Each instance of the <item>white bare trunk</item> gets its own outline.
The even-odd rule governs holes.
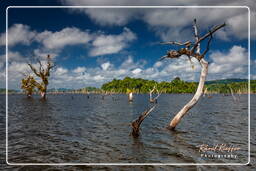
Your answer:
[[[201,59],[200,62],[202,68],[201,71],[200,79],[199,84],[197,88],[197,90],[195,94],[191,100],[180,110],[172,120],[168,126],[169,129],[174,129],[180,121],[183,116],[196,104],[203,93],[204,84],[205,82],[208,71],[208,62],[203,59]]]
[[[133,93],[131,91],[128,96],[128,99],[129,101],[133,101]]]
[[[229,87],[231,92],[232,97],[234,101],[237,101],[236,97],[234,95],[233,91],[231,87]]]

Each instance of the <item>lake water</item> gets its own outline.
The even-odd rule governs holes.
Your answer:
[[[61,95],[48,95],[47,101],[41,101],[38,95],[31,99],[27,99],[24,95],[9,95],[8,125],[8,162],[11,163],[247,163],[248,159],[248,99],[247,95],[235,96],[240,100],[235,102],[231,96],[214,95],[210,98],[206,97],[202,97],[196,106],[183,118],[181,123],[177,127],[175,131],[170,131],[165,128],[173,117],[193,96],[189,94],[163,94],[159,97],[157,106],[151,114],[144,120],[142,124],[139,138],[134,138],[129,135],[131,131],[130,123],[149,107],[148,95],[142,94],[136,95],[133,102],[129,103],[126,95],[107,95],[103,100],[101,95],[90,95],[89,98],[85,95],[77,94],[63,94]],[[222,144],[227,146],[237,147],[240,149],[232,152],[237,158],[223,158],[201,156],[203,154],[220,154],[218,155],[232,154],[229,152],[214,151],[199,152],[199,146],[203,144],[213,146]],[[5,137],[5,96],[0,94],[1,106],[0,110],[1,128],[1,137]],[[5,166],[6,168],[30,170],[36,169],[31,166]],[[252,140],[252,158],[255,158],[255,136]],[[236,170],[237,166],[221,166],[222,169]],[[1,139],[1,151],[5,151],[5,138]],[[190,166],[189,168],[212,168],[212,166]],[[42,166],[39,170],[48,170],[54,166]],[[251,121],[256,121],[255,112],[251,112]],[[68,166],[68,168],[75,170],[83,167],[81,166]],[[256,96],[252,94],[251,101],[256,101]],[[251,109],[256,109],[255,103],[252,103]],[[246,166],[246,169],[256,169],[252,166]],[[1,155],[2,164],[6,157]],[[152,166],[145,166],[149,169],[156,169]],[[252,127],[251,133],[255,132],[255,128]],[[107,167],[102,165],[103,170]],[[130,165],[124,168],[129,169]],[[59,169],[56,165],[55,169]]]

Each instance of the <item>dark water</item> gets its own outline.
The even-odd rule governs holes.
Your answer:
[[[248,98],[246,94],[239,97],[239,102],[234,102],[231,96],[214,95],[212,98],[203,97],[199,102],[183,119],[175,131],[169,131],[164,128],[179,109],[191,99],[192,95],[186,95],[164,94],[159,98],[157,107],[143,122],[141,128],[141,136],[136,139],[130,136],[131,129],[129,125],[131,121],[137,118],[141,112],[148,108],[148,95],[135,95],[135,99],[133,103],[128,103],[126,95],[109,95],[102,99],[100,95],[91,95],[88,99],[86,95],[67,95],[49,95],[47,101],[41,101],[38,96],[31,99],[26,98],[22,95],[9,95],[8,126],[8,162],[11,163],[248,163]],[[222,158],[202,157],[198,146],[202,144],[207,144],[211,146],[218,144],[225,144],[228,146],[240,147],[240,150],[232,152],[238,158]],[[1,94],[1,129],[1,137],[5,137],[5,103],[4,105],[5,96]],[[255,139],[252,138],[252,158],[255,159]],[[14,169],[27,169],[32,166],[10,166]],[[222,169],[236,170],[237,166],[221,166]],[[211,168],[211,166],[190,166],[195,169],[206,168]],[[1,142],[1,152],[5,148],[4,139]],[[81,166],[69,166],[69,169],[75,170]],[[41,170],[48,170],[50,166],[41,166]],[[251,121],[255,121],[255,115],[252,111]],[[252,101],[255,101],[256,95],[251,95]],[[246,166],[246,169],[256,169],[252,166]],[[156,169],[153,167],[147,166],[147,169]],[[217,152],[217,154],[231,154],[227,153]],[[207,152],[207,154],[215,154],[212,152]],[[252,134],[256,131],[253,127]],[[253,102],[251,107],[255,109]]]

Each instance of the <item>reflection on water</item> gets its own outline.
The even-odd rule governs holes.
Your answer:
[[[141,136],[137,138],[129,136],[131,129],[129,124],[143,111],[148,107],[148,95],[135,95],[135,99],[133,103],[128,103],[126,95],[109,95],[102,99],[101,95],[90,95],[89,99],[86,95],[80,95],[49,95],[47,101],[40,101],[38,96],[32,99],[28,99],[21,95],[9,95],[9,102],[8,118],[9,124],[9,145],[8,150],[9,162],[18,163],[91,163],[115,163],[119,162],[124,163],[209,163],[217,162],[220,163],[247,163],[248,139],[248,100],[246,95],[240,96],[240,102],[234,102],[231,96],[214,95],[212,98],[203,97],[200,101],[183,119],[176,131],[169,131],[164,128],[173,116],[185,103],[191,99],[192,95],[188,95],[162,94],[158,101],[158,105],[154,111],[143,121],[141,128]],[[207,158],[201,157],[198,146],[202,144],[214,145],[219,144],[229,144],[242,149],[234,152],[239,157],[235,159],[229,159]],[[1,106],[1,119],[4,118],[4,106]],[[5,133],[1,131],[1,137]],[[3,95],[0,99],[4,99]]]

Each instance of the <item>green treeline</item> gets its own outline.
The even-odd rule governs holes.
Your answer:
[[[197,87],[197,83],[193,82],[186,82],[181,80],[177,76],[173,81],[169,82],[164,82],[166,81],[160,82],[160,83],[153,80],[147,80],[139,78],[134,78],[126,77],[122,80],[113,79],[111,82],[106,83],[102,85],[101,89],[108,92],[122,93],[126,93],[128,89],[136,93],[147,93],[151,90],[152,90],[155,85],[157,89],[163,93],[194,93]]]
[[[136,93],[147,93],[151,90],[152,90],[155,85],[160,92],[165,93],[194,93],[196,90],[198,83],[196,82],[187,82],[182,80],[178,77],[177,77],[170,82],[162,81],[164,82],[157,82],[153,80],[147,80],[139,78],[134,78],[126,77],[122,80],[114,79],[111,81],[102,85],[101,89],[106,92],[119,93],[125,93],[129,90],[130,90]],[[248,93],[248,81],[244,80],[240,82],[235,82],[229,81],[223,82],[223,80],[219,81],[209,82],[206,82],[205,87],[205,93],[210,93],[208,94],[217,93]],[[256,93],[256,80],[252,80],[251,83],[251,93]]]

